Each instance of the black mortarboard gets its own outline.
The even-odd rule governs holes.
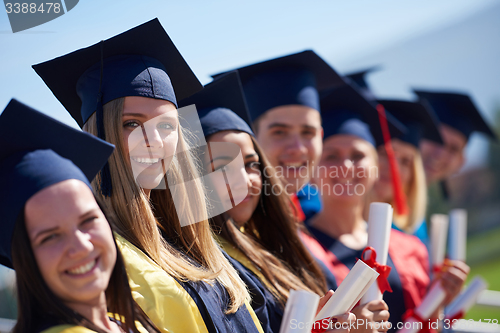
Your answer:
[[[350,84],[334,89],[332,89],[321,92],[321,103],[324,134],[324,139],[336,134],[348,134],[357,136],[369,142],[375,146],[384,144],[384,140],[379,119],[378,111],[373,103],[364,98],[360,91]],[[386,116],[391,133],[396,133],[400,135],[406,131],[405,127],[399,122],[387,111]]]
[[[32,66],[35,70],[81,127],[97,108],[101,74],[101,59],[103,59],[102,74],[102,105],[116,98],[128,96],[141,96],[167,100],[177,105],[176,100],[181,100],[200,90],[202,86],[157,19],[148,22],[101,42],[43,63]]]
[[[72,128],[45,115],[13,99],[7,106],[0,116],[0,185],[0,212],[2,210],[0,240],[0,263],[12,268],[11,257],[11,239],[15,224],[27,200],[44,188],[68,179],[78,179],[90,186],[89,180],[93,179],[114,150],[114,146],[91,135]]]
[[[238,68],[252,122],[265,112],[275,107],[286,105],[304,105],[320,111],[318,91],[343,85],[346,83],[335,70],[312,50],[307,50],[302,52],[293,54]]]
[[[349,73],[344,76],[349,79],[351,83],[353,82],[359,89],[359,90],[363,95],[366,99],[372,100],[376,98],[370,87],[366,79],[366,75],[376,71],[380,70],[380,66],[375,66],[358,71]]]
[[[460,93],[430,91],[414,90],[423,104],[431,108],[438,117],[440,122],[449,126],[461,132],[469,139],[470,135],[475,131],[482,132],[494,140],[498,140],[496,135],[485,121],[476,107],[472,100],[468,95]]]
[[[247,106],[239,77],[238,71],[232,71],[218,77],[204,87],[204,89],[193,95],[179,102],[179,107],[195,104],[205,137],[215,133],[226,130],[233,130],[242,131],[254,136],[251,126],[251,121],[248,112]]]
[[[381,104],[399,121],[407,128],[407,132],[400,135],[391,132],[392,137],[400,139],[413,145],[418,148],[420,140],[424,138],[438,143],[443,144],[438,125],[439,121],[433,112],[433,111],[426,107],[421,103],[401,100],[377,100],[377,102]]]

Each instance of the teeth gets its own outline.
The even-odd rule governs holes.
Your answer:
[[[152,158],[154,159],[148,158],[142,158],[132,157],[133,160],[139,163],[148,165],[152,165],[157,163],[161,160],[158,158]]]
[[[299,162],[297,163],[285,163],[283,164],[287,167],[293,167],[295,168],[300,167],[304,164]]]
[[[93,261],[89,262],[89,263],[78,267],[74,269],[66,271],[70,274],[75,275],[79,275],[84,274],[91,270],[95,265],[96,264],[96,260],[94,259]]]

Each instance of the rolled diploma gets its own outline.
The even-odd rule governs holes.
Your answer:
[[[368,224],[368,241],[367,246],[374,248],[377,254],[376,261],[382,265],[386,265],[387,261],[391,227],[392,227],[393,209],[391,205],[384,203],[375,202],[370,204]],[[382,300],[382,293],[381,293],[377,283],[373,283],[369,288],[361,300],[361,304],[364,304],[374,300]],[[371,254],[367,251],[364,260]]]
[[[448,253],[449,259],[454,260],[459,260],[465,262],[466,258],[466,250],[467,228],[467,211],[463,209],[452,209],[449,215],[450,219],[449,221],[450,225],[449,230],[449,242]]]
[[[448,216],[443,214],[435,214],[431,216],[431,262],[433,266],[440,266],[443,264],[445,256],[446,243],[448,227]]]
[[[445,318],[449,319],[452,318],[460,312],[466,313],[475,303],[480,293],[485,290],[488,286],[485,280],[478,276],[473,279],[473,280],[463,292],[450,304],[446,307],[445,312]]]
[[[379,275],[376,271],[371,268],[362,261],[358,260],[349,273],[328,301],[315,318],[315,321],[321,320],[325,318],[329,318],[336,315],[344,314],[350,311],[361,298]]]
[[[428,324],[428,320],[433,313],[437,310],[444,300],[446,296],[446,294],[441,285],[441,281],[437,281],[432,287],[422,301],[422,303],[415,309],[415,313],[425,320],[425,321],[420,328]],[[408,318],[405,323],[404,327],[397,332],[402,333],[415,333],[419,331],[419,325],[413,323],[419,322],[414,318]]]
[[[291,290],[285,309],[280,329],[280,333],[310,333],[320,298],[318,295],[304,290]],[[295,320],[296,325],[292,325],[292,320]],[[299,323],[304,323],[304,325],[298,325]]]

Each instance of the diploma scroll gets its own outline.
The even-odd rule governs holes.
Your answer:
[[[279,333],[310,333],[320,298],[318,295],[304,290],[291,290],[285,309]]]
[[[351,310],[375,281],[379,275],[376,271],[371,268],[362,261],[358,260],[349,273],[332,296],[318,314],[314,320],[317,321],[337,315],[345,314]]]
[[[404,324],[404,327],[397,332],[400,333],[416,333],[423,327],[429,324],[428,320],[435,311],[437,310],[444,300],[446,296],[444,289],[442,288],[441,281],[437,281],[431,288],[418,307],[414,310],[414,314],[407,319]],[[421,321],[421,325],[418,323]]]
[[[467,223],[467,211],[463,209],[454,209],[450,211],[449,218],[449,238],[448,255],[449,259],[454,260],[459,260],[465,262],[466,256]]]
[[[446,243],[448,231],[448,216],[443,214],[435,214],[431,216],[431,233],[430,237],[431,243],[430,254],[432,267],[433,272],[436,273],[440,270],[444,262],[445,257]]]
[[[451,303],[446,307],[445,312],[445,319],[459,319],[475,304],[478,297],[480,293],[486,289],[488,285],[485,280],[478,276],[479,277],[475,277],[465,290]]]
[[[393,214],[393,210],[392,206],[386,203],[375,202],[370,204],[368,224],[368,241],[367,246],[372,248],[377,252],[376,261],[381,265],[386,265],[387,261]],[[382,294],[377,283],[373,283],[369,288],[361,300],[361,304],[364,304],[374,300],[382,300]],[[368,252],[363,259],[364,260],[368,259]]]

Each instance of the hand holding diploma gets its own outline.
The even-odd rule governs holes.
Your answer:
[[[351,310],[361,298],[379,275],[377,272],[360,260],[354,266],[344,280],[340,285],[337,290],[330,298],[316,316],[315,322],[322,322],[325,320],[337,315],[345,314]],[[324,332],[324,330],[316,330],[313,332]]]
[[[331,289],[327,294],[320,298],[318,295],[304,290],[291,290],[285,309],[283,318],[280,329],[280,333],[310,333],[312,327],[313,331],[316,327],[313,326],[315,316],[324,306],[334,293]],[[332,322],[335,322],[341,328],[343,323],[345,327],[350,327],[350,323],[355,321],[356,317],[352,314],[344,314],[332,317]],[[340,328],[335,330],[335,333],[349,333],[349,329],[344,329]],[[325,320],[325,328],[330,322],[330,318]],[[318,323],[317,325],[318,329],[322,323]]]
[[[417,333],[421,328],[426,329],[430,323],[429,320],[434,313],[438,310],[446,296],[446,293],[441,285],[441,281],[437,281],[431,288],[425,297],[420,305],[416,308],[412,310],[406,312],[404,316],[405,322],[403,328],[398,331],[400,333]]]
[[[451,320],[457,319],[461,319],[465,314],[475,303],[480,293],[486,289],[487,285],[486,281],[480,277],[475,277],[466,289],[445,309],[445,318]]]

